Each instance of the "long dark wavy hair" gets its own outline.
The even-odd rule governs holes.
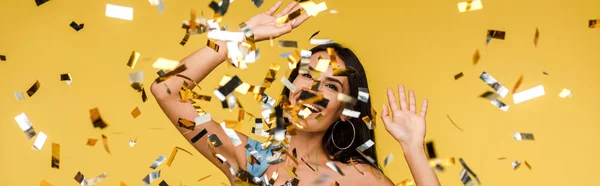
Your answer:
[[[327,155],[330,160],[338,161],[344,163],[350,163],[350,158],[356,162],[361,163],[367,163],[369,162],[354,149],[370,139],[375,143],[375,138],[374,131],[369,129],[362,119],[365,116],[370,116],[374,123],[375,119],[371,112],[371,100],[369,99],[367,104],[359,100],[352,110],[360,112],[360,118],[353,118],[349,117],[350,122],[354,125],[356,132],[355,138],[353,143],[349,148],[342,150],[336,148],[331,139],[332,132],[337,145],[344,148],[350,144],[354,135],[350,123],[342,124],[335,127],[335,132],[333,131],[335,124],[332,124],[327,130],[322,140],[322,146]],[[311,49],[312,54],[322,51],[327,51],[327,48],[333,48],[336,52],[339,58],[344,61],[346,68],[354,68],[357,73],[348,77],[348,83],[350,87],[350,96],[357,98],[359,87],[368,88],[367,78],[364,69],[357,56],[349,49],[337,43],[331,43],[317,46]],[[363,152],[365,155],[369,156],[375,160],[375,168],[379,167],[377,160],[375,145]],[[296,67],[291,73],[288,79],[293,82],[299,73],[300,63],[298,63]],[[284,88],[282,95],[289,96],[289,89]]]

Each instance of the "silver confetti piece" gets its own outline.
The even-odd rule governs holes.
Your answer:
[[[230,140],[234,146],[237,146],[241,144],[242,143],[239,137],[235,131],[235,130],[226,127],[226,126],[224,122],[223,123],[222,121],[221,126]]]
[[[313,183],[313,185],[320,185],[324,183],[331,178],[331,176],[327,174],[322,174],[324,175],[320,175]]]
[[[393,162],[393,155],[391,152],[384,160],[384,167],[388,165],[392,160]]]
[[[109,177],[108,176],[107,173],[103,173],[103,174],[97,176],[91,179],[87,180],[87,185],[92,186],[104,180]]]
[[[161,173],[160,169],[159,171],[149,173],[142,181],[143,181],[144,186],[149,186],[152,182],[160,177],[160,171]]]
[[[470,175],[468,173],[466,169],[463,169],[460,173],[460,178],[462,183],[466,186],[473,186],[474,184],[473,180],[472,180]]]
[[[21,92],[14,92],[14,94],[16,98],[16,100],[24,100],[24,94]]]
[[[509,89],[502,85],[492,76],[486,72],[484,72],[480,75],[480,79],[482,79],[485,83],[491,87],[503,98],[509,93]]]
[[[40,132],[37,136],[34,142],[33,147],[35,149],[39,151],[42,150],[43,147],[48,137],[46,134],[40,131]]]
[[[166,157],[162,155],[160,156],[154,161],[150,167],[150,168],[155,169],[163,163],[166,158]]]
[[[513,135],[515,139],[520,141],[525,140],[534,140],[534,137],[532,133],[526,133],[514,132]]]
[[[22,131],[24,132],[27,139],[31,139],[32,137],[36,135],[36,133],[33,127],[32,128],[32,124],[25,113],[21,113],[15,117],[15,119]]]
[[[373,141],[369,139],[369,140],[364,143],[355,149],[361,152],[363,152],[368,149],[375,144],[374,143],[374,142]]]
[[[327,166],[336,172],[343,176],[344,176],[343,172],[341,170],[333,161],[330,161],[326,163]]]
[[[515,170],[519,167],[521,163],[517,160],[517,161],[512,162],[512,169]]]
[[[358,100],[359,100],[365,103],[368,103],[369,97],[369,93],[368,89],[363,87],[359,87],[359,89]]]

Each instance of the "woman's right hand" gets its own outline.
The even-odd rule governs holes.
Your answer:
[[[277,25],[277,18],[287,15],[301,8],[298,3],[294,1],[288,5],[285,9],[278,14],[274,15],[276,11],[280,8],[283,2],[280,0],[272,7],[267,11],[263,13],[256,15],[246,22],[247,27],[253,32],[254,38],[256,42],[270,39],[279,37],[292,31],[292,29],[297,27],[310,17],[305,13],[286,23],[282,25]]]

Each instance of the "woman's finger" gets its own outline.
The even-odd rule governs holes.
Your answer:
[[[283,2],[281,1],[283,0],[280,0],[274,4],[270,9],[265,12],[265,13],[269,15],[273,15],[281,6]]]
[[[391,123],[391,120],[389,115],[388,106],[387,107],[384,103],[383,105],[381,117],[385,125],[387,125]]]
[[[416,113],[416,103],[415,94],[413,90],[409,90],[409,110],[414,113]]]
[[[402,111],[409,109],[407,108],[406,97],[404,85],[400,84],[398,87],[398,93],[400,101],[400,106]]]
[[[298,2],[294,1],[292,2],[285,7],[281,12],[276,15],[276,17],[281,17],[290,13],[293,8],[296,7],[297,3]]]
[[[399,109],[398,107],[397,100],[396,102],[395,96],[391,88],[388,88],[387,92],[388,98],[388,102],[393,112],[394,111],[395,111]]]
[[[305,21],[309,18],[311,17],[306,13],[306,12],[302,14],[293,20],[295,21],[293,25],[292,23],[292,27],[295,28],[299,26]]]
[[[421,111],[420,112],[420,116],[425,117],[426,117],[428,104],[428,100],[425,99],[424,101],[423,99]]]
[[[277,27],[274,31],[276,32],[276,36],[273,38],[276,38],[287,33],[291,32],[292,28],[292,25],[294,21],[286,23],[284,25]]]

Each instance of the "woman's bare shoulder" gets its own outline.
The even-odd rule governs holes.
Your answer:
[[[344,182],[352,183],[350,185],[378,185],[389,186],[394,185],[385,175],[369,164],[359,163],[352,164],[348,163],[349,164],[344,164],[341,168],[344,174]],[[339,184],[342,185],[342,183]]]

